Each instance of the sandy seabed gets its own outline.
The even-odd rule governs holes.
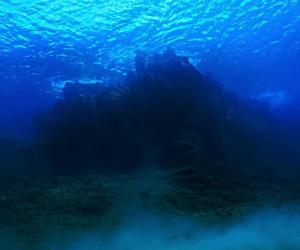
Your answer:
[[[299,185],[280,182],[270,178],[249,174],[241,176],[227,171],[227,176],[217,175],[212,171],[203,171],[193,168],[185,167],[174,170],[155,171],[116,176],[100,174],[73,176],[30,177],[16,178],[1,183],[0,202],[2,237],[0,241],[8,249],[111,249],[117,250],[154,249],[283,249],[300,249],[300,238],[297,234],[300,230]]]

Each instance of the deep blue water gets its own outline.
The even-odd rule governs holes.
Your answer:
[[[100,245],[112,250],[125,249],[181,249],[234,249],[300,249],[300,232],[299,195],[300,153],[300,0],[56,0],[0,0],[0,240],[0,249],[99,249]],[[65,82],[82,83],[100,83],[107,85],[125,81],[128,71],[135,69],[135,53],[141,51],[148,55],[164,51],[171,47],[177,55],[189,57],[190,61],[203,75],[198,74],[185,58],[163,53],[161,61],[154,65],[165,69],[149,80],[150,70],[143,76],[136,74],[128,94],[117,100],[105,92],[109,88],[102,88],[97,95],[60,101]],[[129,173],[145,168],[157,183],[153,184],[153,193],[180,191],[175,195],[187,198],[170,201],[175,223],[162,223],[163,216],[146,212],[147,199],[156,201],[147,183],[142,183],[139,173],[129,180],[126,189],[126,178],[122,171],[130,165]],[[96,191],[88,179],[82,179],[89,189],[83,189],[67,179],[61,179],[62,186],[41,185],[43,178],[33,185],[41,174],[79,173],[114,168],[114,163],[122,176],[116,181],[100,177]],[[183,203],[188,215],[189,207],[201,210],[212,205],[206,216],[212,218],[222,211],[221,200],[233,207],[225,212],[237,219],[227,227],[220,226],[195,228],[194,222],[181,217],[178,203]],[[102,196],[102,189],[112,197],[112,214],[116,212],[120,218],[104,218],[103,222],[119,229],[103,235],[88,229],[89,225],[84,219],[99,211],[98,203],[105,204],[106,193]],[[23,230],[39,234],[36,248],[26,248],[18,235],[2,233],[8,228],[13,231]],[[277,210],[266,210],[240,221],[238,205],[260,210],[252,196],[265,207],[276,205]],[[58,230],[74,226],[75,232],[52,232],[47,223],[58,215]],[[169,169],[156,159],[160,152],[165,163],[172,156],[176,164]],[[199,86],[207,96],[196,94],[191,106],[188,98]],[[153,96],[147,82],[162,84]],[[174,172],[161,179],[154,174],[160,170]],[[224,88],[235,91],[241,98],[223,89],[211,79],[211,74]],[[90,215],[88,199],[81,199],[87,194],[93,201]],[[38,178],[26,179],[27,172],[37,174]],[[159,102],[165,98],[168,106],[162,110]],[[52,198],[59,206],[45,207]],[[71,208],[79,208],[72,222]],[[179,74],[174,74],[176,63],[180,59]],[[178,76],[179,83],[173,94],[173,84]],[[167,206],[168,196],[163,196],[163,206]],[[20,177],[20,185],[15,185],[14,178]],[[270,102],[270,106],[260,103],[255,100]],[[244,175],[254,175],[249,181]],[[175,183],[170,190],[167,183]],[[13,188],[6,192],[5,185]],[[183,164],[180,158],[189,159]],[[191,213],[193,221],[198,216]],[[166,63],[171,63],[169,72]],[[212,204],[205,205],[209,198]],[[45,238],[39,230],[46,232]],[[184,85],[190,79],[191,85]]]
[[[134,68],[133,60],[136,50],[142,50],[148,53],[161,51],[170,46],[179,54],[188,56],[201,72],[212,72],[214,76],[221,84],[233,89],[244,96],[252,96],[269,100],[278,105],[284,104],[297,96],[300,89],[299,85],[300,77],[299,67],[300,59],[300,1],[296,0],[246,0],[242,1],[232,0],[183,0],[179,1],[163,0],[126,0],[122,1],[112,0],[83,0],[0,0],[0,120],[3,133],[17,133],[21,135],[30,128],[31,116],[53,102],[53,97],[58,93],[63,82],[69,80],[100,81],[106,83],[122,78],[128,70]]]

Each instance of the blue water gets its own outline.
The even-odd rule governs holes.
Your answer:
[[[99,81],[105,83],[119,79],[125,75],[128,70],[133,68],[133,60],[136,50],[142,50],[149,53],[161,51],[170,46],[179,54],[189,56],[194,65],[203,72],[212,72],[216,79],[229,88],[233,89],[243,95],[262,97],[270,96],[278,103],[278,96],[294,96],[299,89],[300,74],[298,69],[300,57],[300,0],[265,0],[261,1],[251,0],[238,1],[234,0],[183,0],[179,1],[163,0],[104,0],[51,0],[0,0],[0,106],[9,108],[0,108],[0,118],[7,131],[16,131],[21,129],[15,127],[29,126],[31,116],[51,103],[52,99],[59,91],[64,81],[71,80]],[[12,121],[24,124],[18,126]]]
[[[262,1],[248,0],[241,1],[231,0],[216,0],[212,1],[196,0],[169,1],[165,0],[126,0],[122,1],[112,0],[87,0],[83,1],[67,0],[1,0],[0,5],[0,83],[0,116],[6,133],[21,131],[24,126],[30,127],[31,116],[50,104],[60,90],[66,80],[98,81],[106,83],[119,79],[125,75],[128,70],[133,68],[133,60],[136,50],[142,50],[150,53],[164,50],[167,46],[171,47],[179,54],[188,56],[201,72],[211,72],[220,83],[246,96],[267,97],[276,103],[284,103],[296,94],[299,89],[300,74],[298,69],[300,57],[300,2],[296,0],[266,0]],[[285,96],[284,100],[278,100],[278,96]]]
[[[68,1],[22,1],[1,1],[0,5],[1,29],[1,56],[22,56],[26,58],[26,62],[20,63],[24,66],[30,66],[30,60],[51,58],[60,62],[75,64],[84,64],[87,68],[94,64],[101,64],[104,68],[117,72],[124,69],[128,69],[135,49],[144,49],[148,51],[155,51],[163,49],[168,45],[173,47],[180,53],[188,54],[197,62],[210,58],[218,57],[216,61],[220,63],[228,61],[232,63],[242,63],[246,58],[259,60],[271,56],[275,58],[292,55],[299,50],[299,35],[297,31],[300,25],[299,2],[294,0],[282,1],[157,1]]]
[[[190,158],[204,155],[206,144],[217,152],[214,157],[219,157],[223,149],[233,161],[224,161],[224,165],[233,163],[242,168],[249,165],[258,170],[261,164],[267,173],[266,180],[257,180],[256,196],[265,197],[264,185],[276,186],[279,182],[273,176],[282,178],[287,188],[291,180],[291,192],[298,208],[300,199],[292,181],[299,182],[300,148],[300,0],[93,0],[0,0],[0,186],[9,185],[10,178],[5,179],[6,175],[21,176],[27,172],[46,173],[58,162],[67,156],[59,167],[71,168],[78,163],[83,170],[90,167],[85,160],[90,156],[95,157],[95,165],[101,170],[106,159],[100,154],[104,143],[108,143],[109,161],[122,162],[123,169],[127,162],[117,159],[122,153],[136,156],[140,149],[135,142],[142,142],[140,154],[145,158],[145,165],[150,168],[155,160],[157,150],[166,151],[163,142],[154,148],[146,126],[148,114],[143,118],[144,106],[138,110],[137,121],[129,115],[129,123],[124,117],[122,108],[115,111],[120,122],[121,126],[100,126],[97,119],[99,114],[105,116],[93,105],[93,111],[97,114],[82,116],[85,104],[79,102],[79,118],[90,119],[85,126],[77,130],[82,124],[68,115],[68,100],[61,106],[61,110],[53,108],[57,98],[62,98],[62,89],[67,81],[86,83],[98,82],[107,85],[125,81],[128,71],[135,69],[135,54],[140,51],[148,55],[171,48],[179,55],[188,56],[192,64],[209,80],[211,75],[227,90],[232,90],[244,100],[250,98],[269,103],[273,120],[263,117],[266,106],[256,102],[240,102],[232,95],[215,85],[206,93],[221,97],[226,98],[216,98],[212,122],[206,124],[205,104],[210,102],[203,101],[203,121],[195,123],[195,127],[204,124],[201,134],[194,133],[194,127],[190,131],[178,130],[186,133],[186,140],[175,140],[184,145],[191,146]],[[107,238],[89,231],[68,234],[52,232],[41,239],[41,243],[35,249],[97,249],[105,243],[107,249],[201,249],[271,249],[300,249],[300,239],[297,233],[300,229],[299,208],[295,214],[280,208],[275,211],[262,212],[228,226],[195,228],[193,223],[174,216],[175,223],[166,225],[157,220],[157,216],[147,215],[129,220],[125,210],[123,217],[128,219]],[[26,217],[35,221],[41,214],[27,214],[31,204],[37,205],[43,215],[43,204],[34,198],[45,190],[33,187],[33,197],[18,201],[9,208],[0,208],[15,211],[25,211],[20,227],[26,228]],[[0,227],[0,249],[33,249],[23,246],[23,240],[13,233],[3,234]],[[285,191],[279,186],[270,197],[285,205]],[[210,169],[215,160],[223,164],[222,159],[210,159],[202,166],[202,161],[197,161],[203,174],[208,165]],[[40,126],[33,127],[33,118],[47,110],[53,110],[40,119]],[[236,105],[238,117],[226,120],[232,114],[223,101],[231,108]],[[147,196],[149,191],[139,193],[138,203]],[[46,131],[46,139],[37,132],[39,127]],[[14,188],[11,194],[18,193],[23,184]],[[228,180],[234,189],[240,187],[232,180]],[[114,102],[107,106],[103,109],[114,110]],[[70,125],[70,136],[65,136],[69,130],[64,128],[65,124]],[[0,191],[0,201],[6,200],[5,195]],[[185,69],[193,76],[193,66]],[[23,183],[28,188],[35,179]],[[242,165],[245,154],[249,163]],[[211,182],[212,191],[219,184]],[[6,221],[15,220],[12,213]],[[190,114],[200,120],[195,111]],[[115,150],[115,143],[123,144]],[[183,190],[190,186],[183,182]],[[199,182],[196,175],[191,181]],[[207,191],[199,190],[199,196]],[[135,191],[127,197],[135,197]],[[108,182],[107,189],[114,185]],[[261,184],[262,193],[257,192]],[[165,125],[161,131],[168,131]],[[123,104],[117,102],[118,109]],[[218,152],[218,142],[222,142]],[[220,180],[229,177],[225,174]],[[127,150],[132,144],[133,150]],[[269,202],[264,200],[266,208]],[[71,103],[71,110],[76,102]],[[57,209],[52,214],[61,212]],[[117,140],[120,131],[121,139]],[[136,189],[134,185],[128,189]],[[250,114],[244,112],[250,109]]]
[[[141,49],[151,52],[163,50],[168,46],[173,47],[178,53],[190,56],[199,67],[219,72],[233,74],[240,74],[244,71],[260,72],[267,69],[270,63],[281,62],[289,65],[280,65],[285,71],[287,66],[292,66],[289,72],[295,71],[300,47],[300,2],[295,0],[274,1],[234,1],[230,0],[224,1],[186,1],[131,1],[98,1],[92,0],[80,1],[62,0],[46,1],[7,0],[0,2],[1,40],[0,38],[1,77],[15,79],[44,77],[48,79],[61,77],[111,77],[122,73],[132,67],[132,59],[136,50]],[[260,84],[254,81],[255,85]]]

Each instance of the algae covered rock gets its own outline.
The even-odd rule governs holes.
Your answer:
[[[13,183],[7,184],[6,188],[1,191],[0,205],[1,215],[0,223],[2,228],[10,228],[21,233],[39,233],[61,227],[94,227],[101,226],[103,221],[111,206],[111,201],[106,189],[100,181],[87,184],[82,179],[67,177],[57,178],[50,178],[18,180]]]

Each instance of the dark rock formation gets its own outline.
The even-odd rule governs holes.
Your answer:
[[[261,119],[262,128],[253,129],[248,121],[253,116],[258,117],[262,109],[245,105],[233,94],[227,92],[215,81],[210,77],[206,77],[196,70],[187,57],[179,57],[169,48],[164,54],[156,54],[150,57],[140,54],[135,58],[136,68],[136,76],[131,71],[123,84],[116,86],[89,85],[78,83],[67,83],[64,89],[64,99],[57,102],[53,109],[41,114],[34,119],[39,140],[43,140],[47,144],[46,152],[52,167],[57,171],[76,171],[88,168],[109,168],[116,167],[128,170],[150,162],[166,166],[171,165],[198,165],[203,163],[218,161],[232,163],[241,160],[249,151],[254,152],[255,148],[248,135],[255,133],[255,138],[259,138],[259,134],[268,123],[266,118]]]

